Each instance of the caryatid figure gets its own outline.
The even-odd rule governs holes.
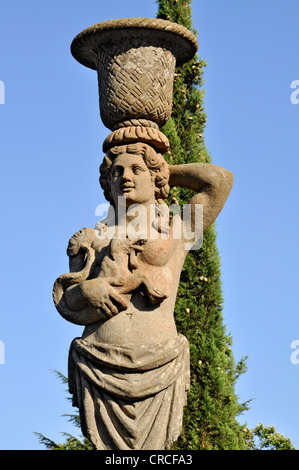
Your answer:
[[[102,119],[112,131],[104,143],[103,148],[106,154],[100,167],[100,182],[106,198],[111,204],[107,217],[93,228],[83,228],[70,239],[67,251],[70,262],[70,272],[60,276],[54,284],[53,295],[56,308],[66,320],[85,327],[82,336],[73,340],[69,354],[69,389],[73,397],[73,404],[79,408],[82,432],[97,450],[168,450],[181,433],[183,411],[189,386],[189,347],[187,339],[177,332],[174,316],[174,309],[181,272],[187,253],[218,216],[230,192],[233,180],[232,173],[213,164],[199,163],[169,165],[163,156],[170,144],[158,128],[169,118],[168,103],[155,108],[149,98],[153,93],[148,86],[140,84],[149,70],[147,60],[151,62],[151,81],[161,102],[161,86],[173,88],[169,68],[162,76],[161,72],[167,61],[173,73],[175,62],[189,60],[196,52],[195,37],[183,27],[163,20],[127,19],[101,23],[85,30],[73,41],[72,52],[79,61],[98,70]],[[196,194],[190,199],[188,217],[179,211],[170,218],[165,201],[173,186],[191,189]],[[124,94],[122,78],[128,76],[130,93],[121,99]],[[117,95],[117,99],[108,101],[113,93]],[[159,64],[156,74],[153,62]],[[137,91],[130,85],[134,80]],[[190,232],[195,237],[190,243]],[[139,102],[135,99],[139,92]]]

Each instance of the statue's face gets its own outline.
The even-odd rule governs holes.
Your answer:
[[[154,178],[145,163],[142,156],[124,153],[116,157],[111,167],[110,182],[111,194],[116,205],[118,202],[118,197],[123,196],[126,200],[127,205],[138,203],[141,204],[155,203],[155,189]]]

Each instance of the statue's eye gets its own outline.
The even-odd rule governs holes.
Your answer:
[[[135,174],[139,174],[144,171],[140,166],[134,166],[133,169],[133,173]]]
[[[122,174],[122,170],[121,167],[114,167],[112,171],[112,175],[118,177],[116,176],[120,176]]]

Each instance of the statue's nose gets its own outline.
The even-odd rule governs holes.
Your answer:
[[[127,181],[131,181],[132,179],[132,170],[131,172],[130,168],[125,168],[123,172],[123,176],[122,174],[123,179]]]

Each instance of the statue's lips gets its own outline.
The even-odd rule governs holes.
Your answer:
[[[135,186],[133,185],[122,185],[121,188],[123,192],[128,192],[135,188]]]

